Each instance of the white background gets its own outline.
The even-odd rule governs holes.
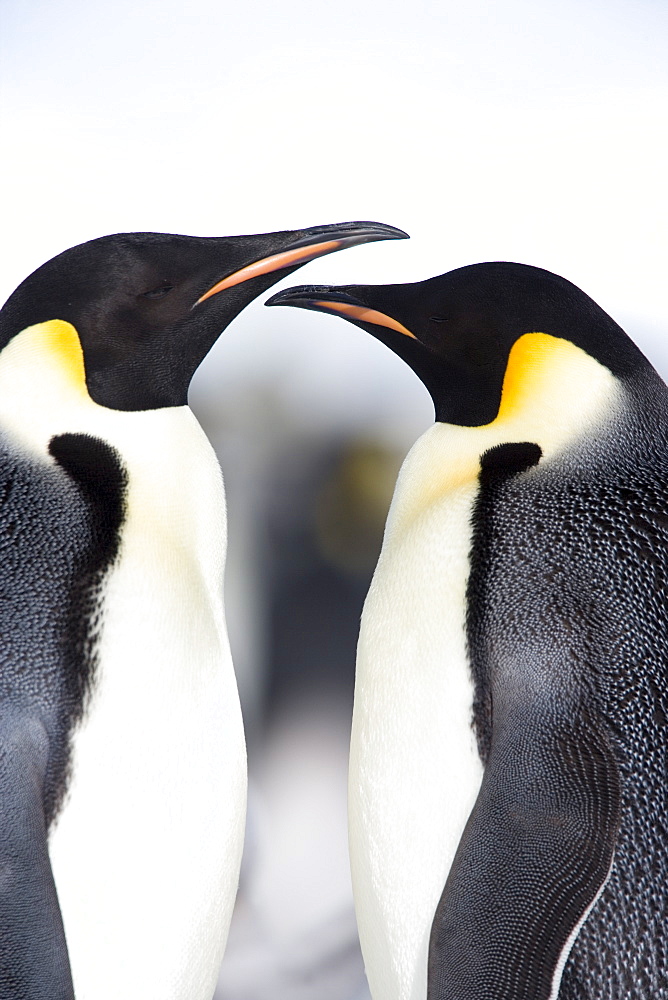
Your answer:
[[[311,1],[121,0],[103,4],[82,0],[2,0],[2,260],[0,297],[4,298],[28,272],[69,245],[114,231],[157,231],[225,235],[356,219],[382,220],[408,230],[411,243],[370,246],[312,264],[297,281],[413,281],[475,260],[510,259],[547,267],[571,279],[638,335],[659,337],[666,328],[667,173],[668,9],[660,0],[453,2],[342,0],[335,5]],[[216,351],[229,369],[257,363],[256,330],[299,329],[299,339],[272,336],[265,343],[317,352],[329,335],[353,344],[359,360],[382,355],[333,320],[317,324],[298,314],[265,313],[257,303]]]

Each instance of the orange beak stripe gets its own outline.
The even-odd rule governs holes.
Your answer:
[[[332,240],[282,252],[257,261],[241,269],[218,282],[198,299],[196,305],[201,303],[210,297],[218,293],[250,279],[265,274],[270,273],[285,267],[304,264],[317,257],[340,249],[343,244],[343,240]]]
[[[313,304],[325,311],[332,311],[337,312],[345,316],[359,321],[382,326],[399,332],[413,339],[418,339],[409,330],[396,320],[378,311],[351,304],[313,299]]]

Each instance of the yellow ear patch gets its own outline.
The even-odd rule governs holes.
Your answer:
[[[437,422],[422,435],[407,457],[400,475],[393,505],[393,529],[397,530],[449,496],[451,503],[463,503],[467,511],[476,493],[482,453],[497,445],[514,442],[531,442],[539,444],[545,462],[581,438],[598,434],[601,423],[611,416],[620,403],[620,384],[608,369],[568,340],[533,331],[520,337],[511,348],[505,373],[499,410],[495,419],[485,426],[469,427]]]
[[[23,342],[23,347],[57,370],[59,377],[67,381],[71,390],[87,393],[83,352],[77,331],[72,324],[61,320],[51,320],[28,328],[18,336]]]
[[[489,426],[516,417],[524,410],[532,409],[550,394],[550,386],[560,379],[564,367],[578,364],[584,353],[569,341],[538,332],[525,334],[516,341],[510,352],[503,383],[502,394],[498,415]]]

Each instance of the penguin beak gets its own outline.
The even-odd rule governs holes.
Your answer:
[[[211,287],[197,300],[196,305],[225,290],[256,277],[274,272],[286,268],[296,268],[318,257],[356,245],[380,240],[408,238],[408,234],[398,228],[382,224],[363,222],[354,222],[337,225],[325,226],[309,231],[306,235],[292,243],[282,251],[257,260],[226,276]]]
[[[296,286],[277,293],[265,302],[267,306],[283,305],[339,315],[351,322],[385,327],[400,333],[412,339],[417,340],[416,336],[396,319],[384,313],[370,308],[348,292],[327,286]]]

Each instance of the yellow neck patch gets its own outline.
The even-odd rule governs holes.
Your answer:
[[[504,378],[500,406],[496,418],[487,425],[475,427],[436,423],[422,435],[407,457],[401,472],[393,505],[393,521],[396,526],[409,522],[436,503],[463,490],[472,497],[477,488],[481,454],[494,446],[512,442],[533,442],[541,446],[544,462],[580,438],[595,436],[602,422],[617,404],[620,390],[618,381],[610,371],[570,341],[533,331],[520,337],[511,348]]]

